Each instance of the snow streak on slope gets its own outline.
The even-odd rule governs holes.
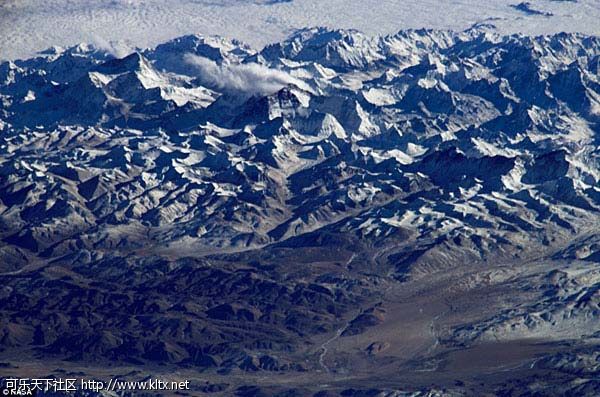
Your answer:
[[[42,2],[31,0],[8,0],[0,3],[0,59],[10,59],[29,56],[52,45],[71,45],[84,41],[104,46],[122,56],[127,47],[147,47],[180,35],[193,33],[212,34],[238,38],[258,47],[284,38],[293,30],[309,26],[327,26],[333,28],[355,28],[370,34],[392,33],[402,28],[422,28],[465,29],[476,23],[487,22],[495,24],[502,33],[521,32],[531,34],[545,34],[563,31],[599,34],[597,21],[600,17],[600,8],[595,0],[560,1],[538,0],[528,3],[521,3],[517,0],[484,1],[480,0],[414,0],[406,1],[384,0],[340,0],[248,1],[176,0],[170,1],[144,0],[84,1],[50,0]]]

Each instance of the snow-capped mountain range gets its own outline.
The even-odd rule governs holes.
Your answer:
[[[438,30],[404,30],[388,36],[370,36],[353,30],[303,29],[286,40],[258,50],[232,39],[189,35],[119,58],[90,45],[50,49],[33,58],[0,63],[0,276],[8,283],[0,292],[2,346],[64,356],[71,360],[101,359],[168,363],[229,371],[309,371],[323,377],[344,374],[344,366],[369,373],[362,355],[390,351],[377,365],[425,365],[440,349],[488,342],[597,340],[600,321],[598,268],[600,204],[600,37],[569,33],[541,36],[499,35],[484,25],[461,32]],[[520,362],[532,371],[566,371],[581,365],[592,381],[560,384],[598,391],[597,368],[587,364],[600,350],[590,341],[585,351],[554,346],[542,360]],[[413,326],[417,338],[390,333]]]
[[[572,34],[537,37],[498,36],[480,29],[457,33],[442,31],[403,31],[391,36],[370,37],[354,31],[311,29],[257,52],[238,42],[189,35],[118,60],[89,46],[49,50],[38,58],[1,64],[2,126],[2,256],[4,263],[24,263],[31,257],[55,257],[79,250],[135,249],[155,242],[197,250],[216,248],[247,249],[322,230],[378,239],[407,232],[429,244],[461,239],[479,256],[513,245],[525,250],[529,240],[545,245],[562,236],[580,232],[594,224],[600,208],[598,126],[600,111],[600,39]]]

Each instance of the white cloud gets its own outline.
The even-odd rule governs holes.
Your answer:
[[[600,34],[600,8],[597,0],[588,0],[543,2],[544,8],[554,13],[554,17],[542,18],[522,14],[508,6],[525,0],[403,0],[301,0],[275,4],[265,0],[49,0],[0,0],[0,59],[13,59],[33,56],[37,52],[55,45],[67,46],[87,40],[87,32],[95,32],[110,40],[126,40],[136,47],[152,47],[174,37],[192,33],[233,37],[246,42],[256,48],[285,39],[295,29],[310,26],[324,26],[334,28],[355,28],[369,34],[382,34],[395,33],[400,29],[421,27],[462,30],[476,22],[492,20],[500,33],[523,33],[535,35],[565,31],[574,31],[596,35]]]
[[[134,48],[121,40],[117,41],[109,41],[105,39],[101,36],[96,34],[91,34],[91,44],[96,48],[107,52],[117,58],[122,58],[128,55],[134,51]]]
[[[222,64],[220,65],[209,59],[191,54],[186,54],[183,59],[189,64],[194,66],[198,71],[198,76],[202,84],[210,88],[225,92],[232,93],[239,95],[267,95],[276,92],[282,88],[289,85],[294,85],[304,90],[311,91],[310,87],[303,81],[291,76],[282,70],[274,69],[255,63],[243,64]]]

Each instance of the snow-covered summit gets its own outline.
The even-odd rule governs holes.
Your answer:
[[[600,113],[599,38],[577,34],[530,37],[518,35],[500,37],[484,27],[463,32],[411,30],[380,38],[350,30],[306,29],[259,52],[237,41],[215,37],[187,36],[118,59],[87,45],[49,51],[37,58],[0,64],[2,111],[1,175],[2,257],[7,261],[24,262],[28,257],[62,255],[75,246],[96,249],[147,244],[122,235],[125,229],[148,229],[153,238],[203,249],[256,247],[308,233],[337,231],[375,239],[410,232],[419,241],[467,239],[475,256],[500,252],[529,238],[542,245],[584,228],[597,217],[600,208],[598,126]]]

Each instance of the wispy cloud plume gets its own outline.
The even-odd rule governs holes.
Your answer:
[[[99,35],[95,34],[91,34],[91,44],[98,49],[103,50],[117,58],[123,58],[135,50],[129,45],[123,41],[110,41],[105,39]]]
[[[303,81],[290,75],[283,71],[266,67],[262,65],[254,63],[246,64],[223,64],[219,65],[210,59],[191,54],[186,54],[184,60],[198,70],[198,76],[204,86],[224,92],[240,95],[267,95],[276,92],[282,88],[291,84],[308,91],[311,91],[310,87]]]

